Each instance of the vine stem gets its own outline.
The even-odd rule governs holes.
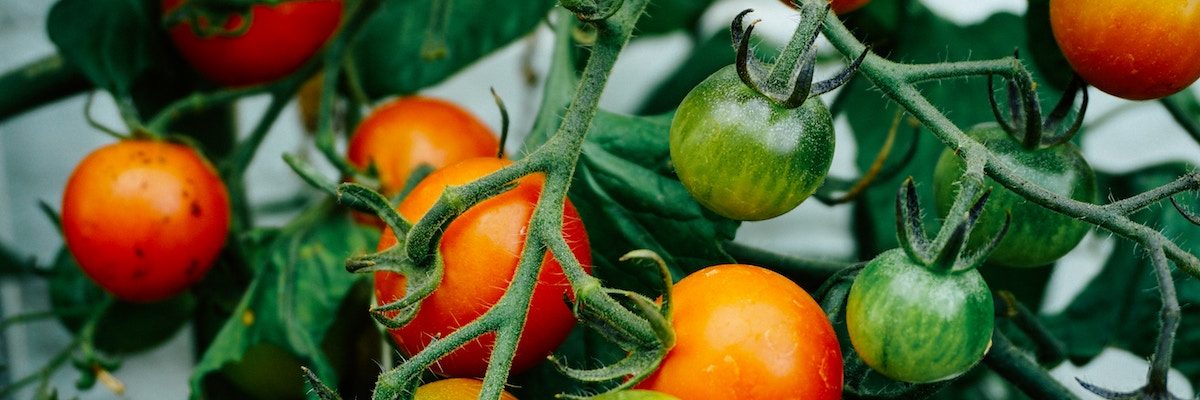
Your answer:
[[[1193,116],[1189,115],[1182,105],[1179,104],[1177,100],[1170,97],[1159,99],[1159,101],[1172,117],[1197,144],[1200,144],[1200,123]]]
[[[82,73],[69,65],[61,56],[56,54],[34,61],[19,68],[5,73],[0,79],[0,89],[4,93],[0,98],[0,122],[44,104],[80,93],[93,87]]]
[[[996,328],[993,333],[992,344],[983,361],[988,367],[1015,385],[1027,395],[1034,399],[1043,400],[1072,400],[1078,398],[1060,383],[1056,380],[1043,372],[1040,367]]]
[[[945,144],[969,161],[976,157],[983,160],[986,173],[998,183],[1024,198],[1056,212],[1096,225],[1141,245],[1155,257],[1155,271],[1163,300],[1162,325],[1147,388],[1165,390],[1166,371],[1169,367],[1175,329],[1178,321],[1178,301],[1175,294],[1168,259],[1193,277],[1200,278],[1200,259],[1184,250],[1156,230],[1133,221],[1123,211],[1143,207],[1172,189],[1156,190],[1105,206],[1076,201],[1056,195],[1024,179],[1004,160],[991,153],[986,147],[970,138],[923,96],[914,83],[922,80],[980,75],[999,75],[1022,83],[1031,82],[1029,71],[1013,56],[991,62],[968,62],[916,65],[896,63],[870,53],[862,62],[859,71],[887,96],[917,118]],[[825,19],[822,31],[837,50],[849,57],[862,53],[866,48],[841,22],[835,14]],[[1185,176],[1176,188],[1200,189],[1200,179]],[[1032,85],[1020,85],[1020,90],[1033,91]]]

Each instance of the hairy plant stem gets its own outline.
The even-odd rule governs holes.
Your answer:
[[[1200,259],[1181,248],[1158,231],[1133,220],[1123,211],[1143,207],[1171,190],[1152,191],[1131,198],[1128,202],[1120,201],[1113,207],[1080,202],[1054,194],[1024,179],[1007,162],[993,154],[984,146],[970,138],[922,95],[914,83],[926,80],[977,75],[998,75],[1018,82],[1018,88],[1028,96],[1033,89],[1029,71],[1016,59],[1011,57],[993,61],[965,62],[918,65],[896,63],[869,53],[858,71],[887,96],[919,120],[943,142],[970,163],[975,159],[982,160],[986,174],[1004,187],[1025,198],[1051,210],[1096,225],[1141,245],[1154,256],[1162,255],[1162,263],[1155,263],[1163,304],[1162,327],[1147,389],[1165,388],[1166,375],[1164,371],[1169,367],[1170,353],[1178,318],[1178,302],[1173,289],[1173,282],[1166,260],[1171,260],[1182,270],[1200,279]],[[836,15],[828,15],[821,30],[838,50],[849,58],[861,53],[866,49],[841,22]],[[1194,190],[1200,187],[1200,180],[1185,176],[1177,186]]]

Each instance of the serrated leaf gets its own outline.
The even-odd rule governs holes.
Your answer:
[[[425,0],[421,1],[387,1],[369,19],[351,49],[354,65],[368,95],[376,99],[391,95],[411,93],[440,82],[466,66],[532,31],[545,17],[555,2],[550,0],[525,0],[499,3],[481,0]]]
[[[51,8],[47,22],[49,37],[69,64],[77,68],[95,85],[119,95],[128,94],[138,76],[153,64],[156,39],[160,33],[152,14],[153,7],[146,0],[117,0],[105,1],[83,0],[60,0]]]
[[[242,299],[199,360],[190,381],[193,394],[203,393],[205,377],[229,363],[238,361],[252,346],[261,343],[271,344],[285,350],[311,369],[327,384],[335,386],[339,379],[320,345],[327,331],[337,318],[339,308],[353,285],[363,277],[349,273],[344,270],[344,260],[351,255],[362,254],[373,248],[379,236],[374,230],[356,225],[346,212],[326,205],[314,208],[298,218],[261,251],[254,255],[254,278]]]

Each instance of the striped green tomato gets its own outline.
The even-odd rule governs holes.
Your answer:
[[[846,310],[846,324],[852,344],[861,359],[873,369],[890,378],[900,381],[919,383],[934,382],[955,377],[967,371],[981,360],[990,345],[994,321],[993,301],[989,290],[978,270],[952,271],[934,271],[915,262],[901,249],[893,249],[879,255],[868,264],[852,284]]]
[[[831,114],[818,97],[810,98],[798,108],[790,109],[781,106],[741,82],[734,66],[730,65],[720,70],[692,89],[679,106],[670,127],[670,155],[681,182],[698,202],[720,215],[737,220],[762,220],[772,218],[792,210],[812,194],[823,183],[831,164],[835,143]]]

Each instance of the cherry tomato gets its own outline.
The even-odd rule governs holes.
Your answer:
[[[373,162],[382,182],[384,195],[392,196],[404,187],[411,174],[423,163],[437,169],[465,159],[479,157],[495,157],[498,153],[500,143],[490,129],[470,113],[454,104],[441,100],[424,97],[406,97],[395,100],[376,109],[360,123],[349,143],[348,150],[348,159],[355,165],[363,169]]]
[[[775,217],[793,209],[810,196],[823,183],[831,165],[835,142],[831,114],[818,98],[811,98],[797,109],[786,109],[741,83],[734,66],[730,65],[718,71],[691,90],[681,103],[672,121],[670,131],[670,156],[681,182],[698,202],[720,215],[737,220],[761,220]]]
[[[483,383],[477,379],[459,378],[452,378],[433,382],[420,386],[415,393],[414,400],[476,400],[482,390]],[[517,400],[517,398],[507,392],[502,392],[499,400]]]
[[[1074,248],[1091,228],[1088,224],[1045,208],[1027,200],[987,178],[985,184],[993,189],[983,213],[971,234],[968,245],[973,248],[981,248],[993,239],[1002,227],[1006,211],[1012,216],[1008,231],[1000,244],[989,257],[989,263],[1019,267],[1034,267],[1048,264],[1060,258]],[[1025,179],[1053,193],[1084,202],[1093,202],[1096,196],[1095,174],[1076,146],[1070,143],[1036,150],[1028,150],[1012,136],[995,124],[984,124],[969,130],[968,135],[980,141],[995,154],[1007,161]],[[950,150],[945,150],[935,168],[934,180],[935,202],[941,216],[948,214],[957,192],[956,182],[966,167],[961,159]]]
[[[298,0],[284,2],[274,5],[254,5],[251,10],[252,20],[245,32],[236,36],[218,35],[199,37],[189,24],[182,23],[168,29],[171,39],[184,58],[201,74],[213,82],[228,86],[245,86],[273,81],[294,72],[314,55],[332,35],[339,25],[343,10],[343,0]],[[188,0],[161,0],[164,14],[168,13]],[[242,25],[243,19],[237,14],[228,19],[225,29],[234,30]]]
[[[423,301],[415,318],[405,327],[390,331],[391,336],[400,348],[412,355],[426,347],[433,338],[445,336],[483,314],[495,304],[505,292],[515,272],[533,210],[542,190],[544,177],[532,174],[519,180],[515,188],[476,205],[453,221],[445,230],[440,245],[444,263],[444,275],[437,289]],[[540,362],[563,341],[574,325],[576,319],[563,301],[563,296],[570,293],[570,286],[558,262],[546,254],[530,304],[526,326],[519,341],[511,372],[518,373]],[[494,158],[474,158],[457,163],[434,172],[414,188],[397,209],[409,221],[416,221],[432,207],[447,186],[466,184],[509,165],[510,161]],[[436,372],[450,376],[481,377],[485,373],[495,334],[489,334],[478,340],[470,342],[442,359],[432,367]],[[592,262],[586,232],[573,205],[568,200],[565,204],[563,232],[576,258],[586,267]],[[376,296],[382,304],[401,298],[405,292],[405,279],[401,274],[380,272],[375,275]],[[382,250],[396,244],[396,239],[390,229],[385,229],[378,247]]]
[[[964,373],[980,361],[990,345],[994,320],[993,302],[989,289],[977,270],[937,272],[915,263],[900,249],[893,249],[879,255],[868,264],[852,284],[846,310],[846,323],[852,344],[863,361],[875,370],[893,379],[917,383],[933,382],[951,378]]]
[[[213,167],[191,147],[159,141],[122,141],[99,148],[82,160],[69,178],[63,197],[62,226],[68,248],[86,274],[100,286],[122,300],[133,302],[148,302],[160,300],[176,295],[203,277],[223,247],[230,223],[229,199],[225,187]]]
[[[842,389],[842,357],[835,332],[819,305],[799,286],[777,273],[757,266],[731,264],[709,267],[685,277],[674,286],[672,323],[676,336],[676,346],[667,354],[658,371],[637,386],[691,400],[715,399],[732,400],[802,399],[807,400],[840,399]]]
[[[871,0],[830,0],[832,10],[837,14],[845,14],[856,10],[868,4]],[[794,0],[779,0],[784,4],[789,6],[795,8]]]
[[[1050,5],[1050,21],[1055,38],[1070,64],[1087,82],[1105,92],[1125,99],[1138,100],[1161,98],[1183,90],[1200,78],[1200,10],[1192,0],[1051,0]]]

